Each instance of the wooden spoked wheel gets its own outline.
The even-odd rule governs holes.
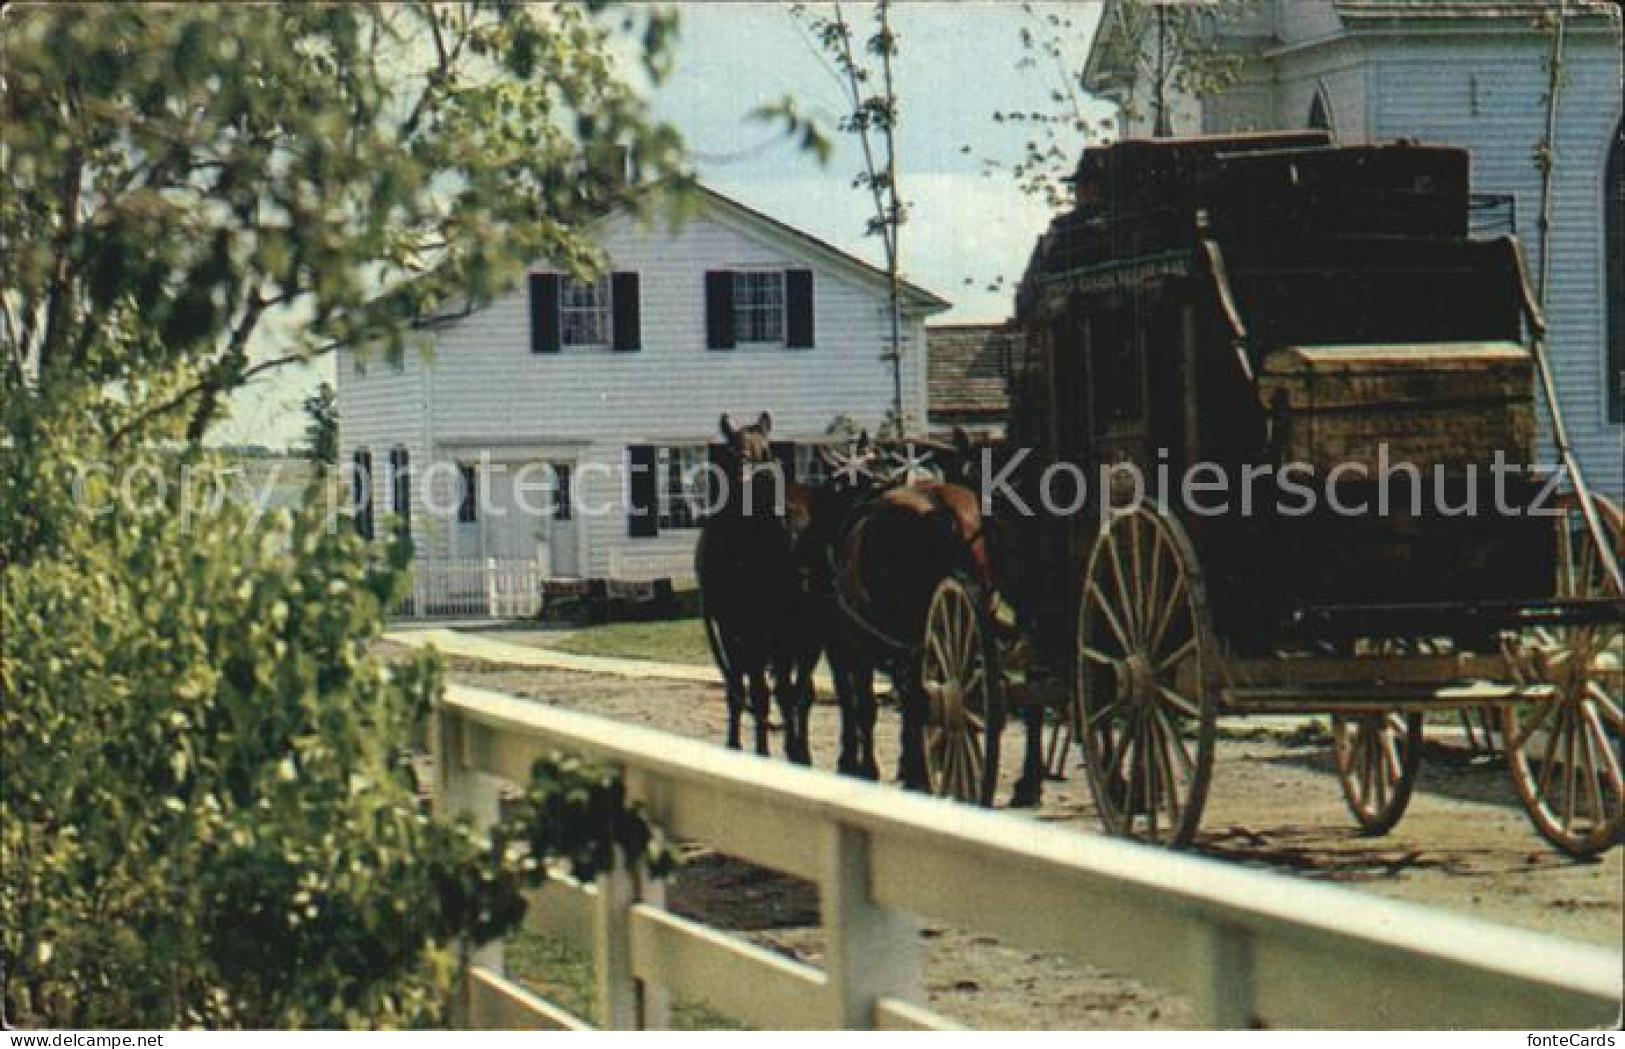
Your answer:
[[[1190,843],[1198,827],[1210,780],[1215,742],[1216,692],[1209,663],[1215,656],[1202,576],[1191,545],[1179,523],[1160,509],[1145,506],[1114,515],[1100,530],[1084,573],[1078,620],[1074,735],[1081,744],[1095,804],[1108,833],[1179,847]]]
[[[931,794],[991,806],[998,773],[1000,739],[1005,719],[1003,691],[989,609],[981,587],[964,574],[956,571],[938,585],[928,610],[920,676],[928,706],[924,735],[926,783]]]
[[[1550,687],[1552,697],[1509,706],[1503,711],[1503,743],[1515,785],[1537,830],[1558,848],[1574,856],[1591,856],[1607,850],[1625,835],[1625,763],[1621,743],[1625,735],[1621,679],[1625,661],[1625,625],[1613,622],[1594,625],[1534,628],[1507,639],[1506,656],[1519,684]],[[1561,598],[1616,595],[1575,497],[1568,498],[1556,523],[1556,595]],[[1597,498],[1597,509],[1617,559],[1621,548],[1621,513],[1616,506]]]
[[[1334,748],[1339,779],[1347,805],[1364,833],[1375,835],[1386,833],[1398,823],[1408,805],[1420,766],[1423,720],[1421,714],[1379,713],[1333,717]]]

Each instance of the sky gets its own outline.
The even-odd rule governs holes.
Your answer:
[[[901,238],[904,276],[955,304],[934,322],[999,321],[1010,315],[1012,286],[1049,218],[1048,206],[1023,194],[1008,172],[986,172],[985,159],[1015,160],[1031,132],[1019,123],[996,121],[994,112],[1051,108],[1050,94],[1061,85],[1053,63],[1022,69],[1021,28],[1039,29],[1052,16],[1073,20],[1065,39],[1067,66],[1080,68],[1098,14],[1098,2],[1034,3],[1031,15],[1015,0],[908,0],[893,9],[899,52],[895,67],[900,108],[899,183],[912,208]],[[649,94],[655,115],[683,133],[694,167],[704,184],[877,264],[882,260],[879,240],[863,234],[872,207],[867,193],[851,187],[863,159],[855,136],[834,133],[833,124],[843,108],[839,83],[798,20],[781,3],[680,3],[680,33],[672,75]],[[231,416],[213,435],[220,443],[298,444],[305,424],[299,404],[319,382],[332,376],[331,360],[279,371],[236,396]],[[788,95],[829,130],[836,149],[824,167],[769,125],[749,119],[752,109]],[[1085,98],[1087,115],[1108,118],[1110,105]],[[848,18],[866,28],[866,7],[848,4]]]

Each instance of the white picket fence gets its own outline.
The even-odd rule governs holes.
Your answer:
[[[522,618],[537,615],[541,609],[543,570],[535,560],[484,558],[480,559],[415,559],[412,566],[413,589],[391,612],[397,616],[420,618],[442,616],[472,616],[502,618]]]
[[[1610,1024],[1619,1014],[1622,954],[1358,893],[981,811],[492,692],[449,686],[437,722],[442,805],[486,821],[496,816],[500,780],[525,781],[536,758],[555,753],[590,755],[616,766],[651,818],[673,836],[815,882],[822,912],[824,966],[811,967],[667,911],[662,882],[619,868],[589,886],[554,880],[532,898],[526,924],[592,952],[596,981],[595,1025],[607,1028],[663,1028],[671,997],[697,1001],[760,1029],[955,1027],[925,1004],[918,919],[996,935],[1005,945],[1070,957],[1188,997],[1200,1024],[1214,1026],[1572,1029]],[[465,988],[466,1021],[483,1028],[580,1028],[590,1024],[504,977],[500,945],[477,951]]]

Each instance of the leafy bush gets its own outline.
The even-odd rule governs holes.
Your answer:
[[[515,813],[490,835],[425,815],[405,756],[439,688],[438,667],[427,657],[388,666],[368,651],[403,584],[404,542],[369,551],[346,523],[326,518],[316,505],[255,520],[246,506],[179,497],[180,470],[204,464],[204,457],[127,452],[115,476],[146,475],[150,500],[112,501],[108,476],[84,484],[82,501],[67,500],[79,463],[61,440],[76,427],[43,427],[25,460],[8,449],[4,497],[3,706],[0,719],[5,779],[0,801],[0,954],[11,1021],[62,1026],[405,1026],[441,1022],[462,939],[480,942],[512,929],[524,912],[520,889],[541,880],[545,858],[567,859],[585,876],[608,862],[613,848],[659,860],[663,854],[646,824],[627,808],[613,775],[570,761],[544,763]]]
[[[656,80],[667,71],[674,14],[651,6],[403,3],[372,5],[33,5],[5,12],[0,128],[7,191],[0,194],[0,567],[1,572],[0,971],[8,1020],[67,1026],[361,1026],[430,1024],[441,1020],[460,945],[510,929],[549,856],[592,869],[614,849],[659,853],[608,774],[565,761],[543,764],[526,803],[492,836],[425,816],[403,757],[439,686],[432,661],[383,666],[369,650],[402,583],[405,545],[370,548],[316,506],[260,520],[184,472],[209,464],[203,438],[254,376],[344,350],[398,359],[414,341],[413,321],[505,294],[539,257],[586,276],[603,260],[583,231],[587,218],[643,200],[624,176],[683,184],[679,141],[616,72],[625,58]],[[317,404],[320,457],[334,456],[328,406]]]

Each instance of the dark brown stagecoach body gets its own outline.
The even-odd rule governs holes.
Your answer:
[[[1444,633],[1474,648],[1474,605],[1550,597],[1553,527],[1526,511],[1545,481],[1503,469],[1504,503],[1496,507],[1494,470],[1536,461],[1535,370],[1524,340],[1526,289],[1515,243],[1468,236],[1469,156],[1461,150],[1410,145],[1336,147],[1321,132],[1124,143],[1086,152],[1075,176],[1076,205],[1041,237],[1018,294],[1018,317],[1027,334],[1027,358],[1017,366],[1009,436],[1044,462],[1073,463],[1093,485],[1103,464],[1131,461],[1152,486],[1164,470],[1178,515],[1204,568],[1216,633],[1237,653],[1326,643],[1341,630],[1380,636],[1387,608],[1396,634]],[[1024,588],[1042,649],[1059,654],[1070,644],[1076,580],[1039,570]],[[1100,493],[1091,491],[1087,512],[1045,519],[1034,565],[1077,564],[1096,534]],[[1203,508],[1228,497],[1230,511],[1212,517],[1179,504],[1180,479],[1197,463],[1213,463],[1228,481],[1228,494],[1203,493]],[[1313,512],[1273,480],[1288,463],[1317,496]],[[1404,463],[1417,470],[1390,476],[1387,513],[1378,513],[1378,476]],[[1323,497],[1329,482],[1343,507],[1370,504],[1372,512],[1343,517]],[[1239,507],[1247,467],[1254,471],[1252,512]],[[1478,505],[1459,513],[1470,493]]]

